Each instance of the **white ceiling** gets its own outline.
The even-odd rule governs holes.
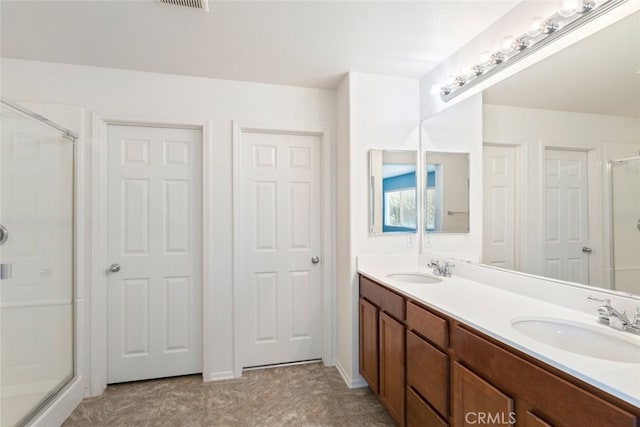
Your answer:
[[[156,3],[152,0],[49,1],[1,0],[1,56],[17,58],[246,81],[334,89],[347,71],[355,71],[412,78],[421,77],[512,8],[520,0],[424,1],[210,1],[210,13]]]
[[[484,103],[553,110],[640,117],[640,11],[605,29],[487,89],[483,94]]]

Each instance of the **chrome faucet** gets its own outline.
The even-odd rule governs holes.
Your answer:
[[[588,296],[589,300],[605,303],[598,307],[598,317],[597,322],[611,327],[618,330],[629,332],[640,335],[640,307],[636,307],[636,312],[633,321],[630,321],[624,310],[619,311],[611,305],[611,300],[607,298],[603,299],[596,298],[592,296]]]
[[[445,261],[442,265],[439,260],[431,260],[427,265],[428,267],[433,268],[433,274],[444,277],[451,277],[451,268],[456,266],[455,264],[451,264]]]

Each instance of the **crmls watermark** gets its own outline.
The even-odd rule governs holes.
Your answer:
[[[467,412],[465,415],[465,423],[472,425],[489,425],[493,426],[500,425],[510,425],[515,424],[516,420],[516,416],[515,412],[511,412],[507,413],[503,412],[498,412],[494,413],[488,412]]]

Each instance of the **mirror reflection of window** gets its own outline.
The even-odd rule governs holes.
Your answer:
[[[383,232],[416,232],[416,169],[414,165],[392,164],[383,164],[382,168],[383,180]]]
[[[433,231],[437,229],[440,222],[441,214],[439,206],[441,206],[440,199],[440,191],[441,179],[437,178],[441,175],[440,166],[442,165],[431,164],[427,164],[426,182],[425,213],[425,226],[427,231]]]
[[[390,150],[370,149],[369,154],[369,229],[371,235],[380,235],[398,233],[416,233],[418,220],[417,213],[417,166],[418,153],[414,150]]]

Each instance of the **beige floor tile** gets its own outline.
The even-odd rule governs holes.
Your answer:
[[[64,427],[125,427],[129,426],[150,427],[244,427],[264,426],[269,427],[286,426],[307,427],[344,426],[348,427],[369,426],[394,426],[393,421],[368,388],[351,390],[345,384],[336,369],[316,363],[310,364],[246,371],[241,379],[204,383],[200,375],[110,385],[102,396],[84,400],[64,423]]]

